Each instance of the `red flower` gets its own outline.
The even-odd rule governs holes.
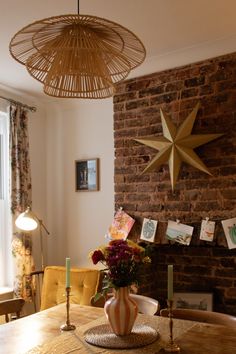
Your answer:
[[[101,250],[95,250],[91,258],[92,258],[93,263],[96,264],[100,261],[103,261],[104,260],[104,256]]]

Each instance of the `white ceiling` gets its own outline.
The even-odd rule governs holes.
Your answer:
[[[143,42],[147,51],[147,57],[144,63],[128,77],[133,77],[170,68],[227,53],[236,51],[236,0],[80,0],[80,13],[98,16],[114,21],[126,27],[135,33]],[[43,93],[42,85],[28,74],[25,67],[17,62],[10,56],[8,48],[11,37],[19,30],[30,23],[43,18],[59,15],[77,13],[77,0],[43,0],[39,1],[25,0],[1,0],[0,13],[0,84],[39,98],[49,98]]]

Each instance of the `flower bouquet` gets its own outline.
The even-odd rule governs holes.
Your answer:
[[[91,258],[94,264],[101,263],[107,268],[103,269],[105,274],[103,282],[102,292],[96,295],[94,301],[98,300],[102,295],[106,296],[110,289],[114,289],[114,296],[109,298],[105,303],[104,310],[113,331],[116,335],[126,335],[130,334],[136,318],[138,310],[137,304],[129,297],[129,289],[131,286],[139,284],[141,270],[145,264],[151,261],[144,248],[131,241],[126,239],[127,240],[111,240],[107,246],[100,247],[91,253]]]
[[[140,278],[141,271],[144,265],[151,262],[150,258],[147,254],[147,250],[134,242],[129,240],[111,240],[108,245],[100,247],[92,252],[90,256],[94,264],[100,263],[107,267],[103,270],[105,274],[103,283],[102,294],[97,294],[96,298],[98,299],[101,295],[106,295],[109,290],[113,288],[117,289],[121,287],[125,287],[134,285],[138,286]]]

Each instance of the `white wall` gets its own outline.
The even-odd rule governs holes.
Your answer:
[[[54,103],[47,103],[43,104],[35,98],[25,96],[13,90],[7,91],[0,84],[0,94],[30,105],[34,105],[38,108],[36,113],[29,113],[29,127],[32,188],[33,210],[44,222],[50,233],[49,237],[43,231],[43,238],[45,257],[45,263],[49,265],[64,265],[66,256],[71,257],[72,265],[94,267],[88,258],[88,253],[96,247],[105,242],[104,237],[108,227],[112,220],[114,212],[114,157],[113,134],[113,108],[112,99],[98,100],[58,100]],[[100,190],[96,192],[75,192],[75,160],[86,158],[100,158]],[[33,252],[37,270],[41,266],[39,229],[33,231]]]
[[[112,220],[114,212],[114,158],[113,135],[113,109],[112,98],[98,101],[76,100],[70,100],[66,102],[66,106],[61,105],[62,101],[57,105],[51,105],[47,107],[47,221],[51,235],[48,239],[48,264],[64,265],[66,257],[70,257],[73,266],[93,266],[87,254],[96,247],[105,242],[104,237],[108,227]],[[92,192],[75,192],[75,159],[100,158],[100,190]]]

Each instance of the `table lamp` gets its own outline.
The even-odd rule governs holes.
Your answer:
[[[47,234],[48,235],[50,234],[46,227],[41,219],[39,219],[37,215],[31,211],[30,207],[27,207],[26,211],[20,214],[17,218],[15,222],[16,226],[23,231],[32,231],[39,227],[40,237],[41,260],[41,269],[44,270],[44,264],[43,249],[42,230],[43,228]]]

